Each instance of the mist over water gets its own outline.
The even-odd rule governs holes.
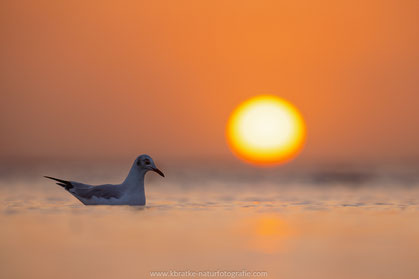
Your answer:
[[[150,172],[146,177],[147,207],[117,206],[85,206],[60,187],[41,177],[47,175],[94,184],[109,183],[120,183],[128,171],[129,163],[95,163],[39,164],[2,167],[0,182],[0,278],[151,278],[150,271],[266,271],[269,278],[416,278],[419,274],[417,263],[419,259],[419,173],[416,165],[363,167],[341,165],[260,169],[243,166],[234,167],[221,164],[198,164],[191,166],[157,165],[167,174],[164,179]]]

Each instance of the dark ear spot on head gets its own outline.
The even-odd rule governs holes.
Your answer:
[[[141,165],[140,164],[140,160],[137,160],[137,166]]]

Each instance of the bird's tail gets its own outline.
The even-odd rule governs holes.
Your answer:
[[[52,177],[48,176],[44,176],[44,177],[52,180],[57,181],[57,185],[61,186],[67,190],[68,190],[74,187],[71,183],[72,182],[68,181]]]

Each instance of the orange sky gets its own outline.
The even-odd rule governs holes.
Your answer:
[[[258,94],[275,94],[292,102],[300,109],[308,126],[307,144],[299,160],[314,158],[353,159],[410,158],[418,156],[419,128],[419,1],[394,1],[383,0],[343,1],[192,1],[65,1],[3,1],[0,5],[0,90],[1,94],[0,115],[0,156],[22,158],[37,156],[70,157],[103,157],[134,156],[140,152],[162,157],[233,157],[226,145],[224,130],[230,112],[245,99]]]

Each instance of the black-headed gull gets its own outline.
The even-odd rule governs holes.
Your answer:
[[[149,171],[153,171],[164,177],[164,174],[158,169],[150,156],[144,154],[139,156],[134,162],[128,175],[122,184],[116,185],[107,184],[105,185],[94,186],[73,181],[68,181],[47,176],[44,177],[57,181],[57,184],[61,186],[86,205],[145,205],[146,201],[144,187],[144,180],[145,174]]]

